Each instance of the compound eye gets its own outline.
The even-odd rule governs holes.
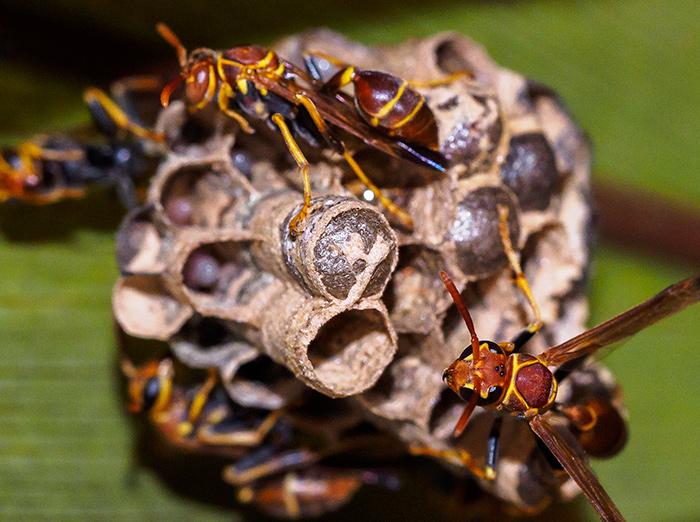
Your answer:
[[[481,405],[493,404],[495,402],[500,398],[503,392],[503,388],[499,386],[491,386],[488,391],[488,394],[486,399],[480,397],[478,404]]]
[[[465,360],[463,359],[465,359],[473,354],[473,349],[471,345],[468,345],[463,351],[459,357],[459,359]]]
[[[155,403],[159,395],[161,387],[159,377],[150,377],[144,385],[142,395],[142,410],[147,411],[151,409]]]
[[[200,64],[193,68],[186,80],[185,93],[188,102],[195,105],[205,101],[208,97],[211,86],[210,85],[213,80],[210,70],[209,64]]]
[[[488,348],[490,352],[496,354],[501,355],[505,355],[505,353],[502,347],[494,342],[488,341]]]
[[[468,402],[472,396],[474,392],[475,391],[471,388],[465,387],[461,387],[459,390],[459,394],[460,396],[463,400]]]

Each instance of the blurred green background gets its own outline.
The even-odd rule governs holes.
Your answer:
[[[369,0],[338,2],[135,1],[116,2],[5,0],[0,3],[0,144],[14,143],[37,130],[55,130],[86,122],[80,92],[87,83],[107,84],[112,78],[149,70],[153,63],[174,63],[171,49],[157,38],[152,28],[157,19],[169,22],[188,45],[226,46],[247,41],[266,43],[279,36],[317,25],[329,26],[366,43],[382,43],[454,29],[482,42],[497,61],[557,88],[592,139],[596,153],[596,167],[608,180],[652,191],[700,211],[700,30],[700,3],[695,0],[590,2],[444,2]],[[18,207],[0,209],[0,519],[231,519],[231,511],[178,494],[152,471],[138,464],[136,432],[124,415],[113,365],[115,348],[110,316],[110,291],[117,274],[113,256],[113,233],[122,211],[111,194],[97,194],[95,199],[38,209]],[[700,309],[695,307],[643,333],[606,359],[623,385],[630,412],[631,437],[625,452],[611,461],[594,464],[602,482],[630,520],[700,520],[700,410],[695,402],[700,393]],[[592,322],[600,322],[699,268],[675,263],[660,251],[653,259],[603,243],[597,249],[590,287]],[[358,506],[367,520],[394,515],[402,520],[428,511],[419,495],[410,497],[368,492],[361,495]],[[584,501],[579,501],[563,516],[596,519]],[[339,515],[344,519],[357,518],[354,510]]]

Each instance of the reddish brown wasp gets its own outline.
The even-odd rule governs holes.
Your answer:
[[[580,487],[603,520],[623,520],[622,516],[578,451],[557,430],[545,414],[562,415],[570,422],[580,444],[594,456],[604,456],[615,451],[626,436],[624,422],[609,404],[593,399],[571,406],[559,406],[556,402],[558,381],[564,379],[573,366],[600,349],[629,337],[660,320],[700,301],[700,276],[678,282],[641,304],[561,344],[550,348],[537,356],[518,353],[541,327],[538,309],[510,242],[505,224],[506,209],[498,208],[501,215],[501,236],[515,275],[516,284],[528,299],[536,319],[511,341],[498,343],[479,339],[470,315],[456,287],[444,271],[440,275],[471,335],[471,342],[456,361],[445,370],[443,377],[448,387],[468,402],[454,430],[454,437],[460,436],[477,404],[527,420],[531,428]],[[413,453],[430,455],[459,461],[480,476],[494,479],[501,417],[497,417],[488,440],[486,469],[481,469],[465,450],[438,451],[431,448],[413,448]],[[549,367],[559,367],[554,373]]]
[[[386,443],[383,437],[361,435],[341,441],[331,437],[325,445],[309,444],[309,439],[322,438],[328,427],[316,422],[314,437],[298,436],[298,420],[285,408],[270,411],[240,406],[234,403],[219,381],[215,371],[211,371],[201,385],[186,386],[176,380],[174,362],[168,358],[158,361],[150,361],[138,368],[125,358],[121,362],[122,371],[128,379],[129,410],[133,413],[145,413],[163,438],[174,447],[185,451],[218,456],[234,460],[222,472],[223,479],[237,489],[237,497],[240,502],[253,504],[263,512],[279,517],[294,518],[319,515],[339,508],[350,500],[363,484],[378,485],[392,489],[398,487],[397,479],[391,474],[359,469],[321,465],[323,460],[345,452]],[[308,422],[301,425],[309,428]],[[351,467],[357,463],[351,460]]]
[[[216,372],[212,370],[200,386],[186,387],[176,382],[173,361],[168,358],[159,361],[151,361],[138,368],[125,358],[121,362],[122,371],[128,379],[129,411],[133,413],[146,413],[163,437],[176,447],[229,457],[239,458],[251,448],[258,446],[276,426],[281,415],[281,411],[246,410],[232,403],[219,383]]]
[[[288,149],[302,173],[304,190],[304,204],[290,222],[291,233],[298,233],[310,206],[311,192],[309,172],[310,166],[296,140],[301,138],[312,146],[326,145],[343,157],[357,177],[371,190],[379,201],[407,227],[413,226],[410,216],[384,195],[369,179],[345,145],[334,133],[338,129],[389,155],[408,159],[416,163],[441,172],[446,169],[446,160],[439,151],[437,124],[422,95],[406,81],[387,73],[363,70],[345,66],[326,83],[278,56],[271,50],[252,45],[234,47],[222,52],[202,47],[189,53],[167,26],[158,24],[158,32],[176,49],[182,73],[164,88],[161,95],[162,105],[167,105],[174,90],[184,81],[186,103],[194,112],[215,103],[219,110],[236,121],[245,132],[253,132],[247,117],[265,121],[281,134]],[[353,98],[340,92],[341,87],[353,84],[355,92]],[[426,85],[435,85],[456,80],[454,75]],[[340,61],[327,57],[340,66]]]

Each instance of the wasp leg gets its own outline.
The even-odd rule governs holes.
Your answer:
[[[242,430],[226,433],[218,432],[205,425],[197,431],[197,440],[206,444],[217,445],[253,447],[260,445],[274,427],[282,414],[284,410],[280,409],[272,412],[261,422],[259,426],[251,430]]]
[[[139,200],[137,196],[137,190],[131,177],[127,175],[119,175],[115,177],[115,186],[118,197],[126,209],[131,210],[135,208],[139,204]]]
[[[312,100],[303,94],[299,92],[296,96],[297,101],[305,108],[311,117],[317,129],[331,147],[343,157],[358,178],[375,196],[384,207],[392,214],[398,218],[403,225],[410,229],[414,228],[412,219],[408,213],[384,195],[381,191],[368,177],[345,146],[343,142],[338,139],[332,134]]]
[[[484,468],[477,464],[475,460],[468,451],[462,448],[458,448],[447,450],[440,450],[427,446],[410,446],[409,449],[410,454],[418,456],[428,456],[441,459],[453,464],[467,468],[473,475],[479,478],[490,480],[494,478],[489,472],[488,468]]]
[[[86,190],[79,188],[59,188],[57,189],[53,189],[49,192],[45,194],[29,194],[27,193],[20,196],[21,200],[36,205],[46,205],[67,199],[80,199],[86,196]]]
[[[136,115],[131,109],[131,94],[137,92],[151,92],[159,94],[162,87],[160,77],[152,75],[145,75],[141,76],[133,76],[124,78],[116,81],[110,87],[110,92],[116,103],[126,112],[130,114],[133,120],[137,119]]]
[[[32,160],[38,159],[52,161],[79,161],[85,157],[85,152],[78,148],[62,150],[47,149],[38,144],[33,141],[27,141],[17,146],[17,153],[24,168],[30,169]],[[40,136],[39,139],[46,139],[46,136]]]
[[[190,404],[188,411],[187,420],[180,423],[177,430],[184,436],[192,432],[194,423],[200,418],[203,409],[208,399],[209,395],[216,384],[218,377],[215,369],[210,369],[206,380],[199,388],[195,394]]]
[[[307,466],[316,462],[320,459],[320,455],[305,448],[296,449],[268,456],[269,448],[264,447],[224,469],[222,475],[225,481],[235,486],[243,486],[261,478],[269,476],[287,470]],[[262,453],[264,460],[252,466],[248,464],[260,459]]]
[[[293,519],[299,519],[302,515],[302,507],[299,497],[299,480],[298,475],[294,472],[288,472],[281,480],[280,484],[272,485],[267,485],[268,490],[274,488],[276,493],[281,497],[281,502],[284,507],[286,518]],[[245,505],[253,501],[258,493],[255,486],[244,486],[237,491],[237,500]]]
[[[146,128],[137,123],[113,100],[103,91],[97,88],[92,87],[85,90],[83,98],[99,130],[108,136],[112,137],[120,130],[124,130],[138,137],[152,140],[158,142],[164,141],[165,137],[161,134]]]
[[[310,165],[293,136],[283,116],[278,113],[271,115],[271,120],[279,129],[287,147],[297,164],[301,172],[303,181],[304,201],[302,207],[292,219],[289,224],[290,233],[294,236],[300,235],[302,229],[301,224],[307,215],[311,204],[311,198]]]
[[[451,84],[463,78],[473,78],[473,74],[468,71],[459,71],[440,78],[425,81],[415,80],[409,80],[408,82],[411,87],[418,88],[432,88]]]
[[[227,116],[235,120],[246,134],[252,134],[255,132],[248,121],[241,115],[235,111],[229,108],[229,102],[231,98],[235,97],[235,94],[228,84],[225,84],[220,87],[217,99],[219,110]]]
[[[487,445],[486,466],[485,470],[487,474],[487,478],[495,479],[496,473],[496,466],[500,439],[501,427],[504,418],[498,415],[494,420],[487,441]]]
[[[504,249],[514,275],[516,285],[526,298],[532,310],[534,317],[533,321],[512,340],[513,348],[510,352],[518,352],[543,326],[539,307],[534,297],[529,284],[522,270],[521,266],[511,242],[508,224],[509,209],[505,206],[499,204],[498,208],[499,218],[499,232]]]

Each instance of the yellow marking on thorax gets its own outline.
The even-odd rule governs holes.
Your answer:
[[[341,76],[340,81],[341,87],[350,84],[353,80],[356,72],[354,67],[347,67]]]
[[[275,55],[273,51],[269,50],[265,57],[259,61],[254,65],[252,67],[256,69],[267,67],[270,63],[274,57]]]
[[[516,386],[516,378],[519,370],[522,368],[531,364],[525,363],[519,363],[516,357],[511,373],[511,377],[509,381],[504,394],[503,395],[503,399],[499,405],[505,403],[510,395],[515,395],[521,404],[529,408],[530,406],[526,399],[521,395]],[[516,413],[522,413],[520,412],[513,412]]]
[[[243,95],[247,95],[248,93],[248,88],[247,79],[245,78],[241,78],[236,81],[236,85],[238,89]]]

